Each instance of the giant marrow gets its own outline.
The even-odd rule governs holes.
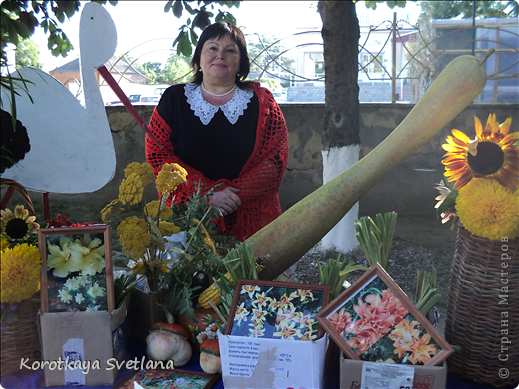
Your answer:
[[[426,143],[452,120],[481,93],[486,83],[486,73],[483,63],[493,51],[492,48],[480,62],[473,56],[461,56],[450,62],[398,127],[378,146],[353,166],[290,208],[275,220],[248,239],[254,248],[254,256],[270,255],[270,262],[260,275],[260,279],[273,279],[293,264],[326,235],[367,191],[394,168]]]

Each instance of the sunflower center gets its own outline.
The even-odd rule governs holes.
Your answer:
[[[490,142],[480,142],[477,146],[477,155],[474,156],[468,152],[467,161],[472,170],[477,174],[484,175],[490,175],[499,171],[504,162],[504,153],[501,148],[497,144]]]
[[[13,218],[6,223],[5,228],[5,234],[9,236],[10,238],[15,240],[18,239],[24,239],[30,230],[27,222],[23,219],[17,218]]]

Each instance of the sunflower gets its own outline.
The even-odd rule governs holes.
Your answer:
[[[456,213],[467,230],[473,234],[492,240],[499,240],[503,237],[515,238],[517,235],[517,227],[519,224],[519,214],[518,210],[519,198],[519,189],[513,193],[493,179],[474,179],[460,190],[456,200]]]
[[[509,133],[511,122],[511,117],[500,125],[496,120],[495,114],[490,114],[484,129],[479,119],[474,116],[476,137],[472,142],[464,133],[455,129],[451,130],[453,135],[446,138],[447,143],[442,145],[443,150],[447,151],[442,162],[446,167],[445,175],[449,182],[456,181],[453,189],[458,190],[470,182],[474,177],[479,178],[487,177],[495,179],[502,185],[514,192],[519,188],[519,146],[513,145],[519,138],[519,132]]]
[[[29,216],[29,211],[25,209],[23,205],[16,205],[14,213],[9,209],[1,210],[1,233],[11,242],[25,242],[30,238],[32,234],[36,234],[40,226],[35,222],[36,218],[35,216]]]
[[[41,265],[40,252],[38,247],[24,243],[15,246],[2,252],[1,261],[1,302],[6,303],[14,303],[22,301],[29,298],[40,289],[40,281]]]

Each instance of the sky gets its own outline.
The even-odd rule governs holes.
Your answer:
[[[171,46],[185,20],[176,18],[171,11],[167,14],[163,11],[167,0],[139,1],[120,0],[115,7],[109,4],[105,5],[116,25],[118,37],[117,55],[131,50],[130,55],[134,58],[139,57],[140,63],[161,59],[165,60],[169,55]],[[280,37],[291,34],[299,27],[318,27],[322,24],[316,9],[317,1],[249,1],[245,0],[238,8],[231,8],[231,12],[236,18],[238,26],[243,27],[243,32],[272,34]],[[42,29],[38,29],[33,38],[40,46],[40,62],[44,64],[43,69],[47,71],[62,65],[79,56],[77,51],[71,52],[65,59],[53,57],[46,47],[47,41]],[[64,23],[62,27],[75,48],[79,49],[79,41],[78,37],[80,12]]]
[[[171,11],[167,14],[163,11],[167,0],[137,1],[120,0],[115,7],[108,3],[104,6],[109,12],[117,28],[118,40],[116,55],[130,51],[129,55],[133,58],[138,58],[139,63],[158,61],[165,62],[171,52],[171,46],[185,20],[176,18]],[[268,34],[281,38],[295,33],[298,28],[320,28],[322,24],[320,17],[317,11],[317,1],[267,1],[245,0],[240,4],[239,8],[233,8],[229,11],[236,17],[237,24],[245,34],[249,33]],[[37,28],[33,38],[40,47],[40,54],[39,61],[44,64],[43,70],[50,71],[79,57],[79,31],[80,9],[70,20],[66,20],[62,27],[76,49],[65,58],[53,56],[47,48],[47,39],[41,28]],[[389,10],[387,6],[379,4],[377,10]]]

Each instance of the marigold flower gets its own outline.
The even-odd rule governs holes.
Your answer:
[[[164,164],[161,170],[158,174],[156,178],[156,186],[158,191],[162,193],[162,195],[166,195],[174,191],[178,186],[186,181],[187,177],[187,171],[181,166],[177,164],[173,163],[174,164]]]
[[[136,173],[131,173],[127,178],[123,180],[119,188],[119,196],[118,200],[123,204],[129,203],[130,204],[136,204],[142,200],[143,192],[143,184],[141,178]]]
[[[481,237],[496,241],[506,236],[512,239],[518,235],[519,215],[518,209],[519,199],[519,189],[513,193],[493,179],[475,179],[460,190],[456,199],[456,212],[464,227],[471,233]]]
[[[140,164],[137,162],[132,162],[124,169],[126,179],[133,173],[139,176],[144,187],[149,184],[153,182],[153,178],[154,174],[153,169],[150,164],[144,163]]]
[[[5,235],[0,235],[0,251],[3,251],[9,248],[10,244],[9,240],[5,237],[3,236]]]
[[[41,265],[40,252],[37,246],[31,245],[25,243],[13,247],[2,252],[1,259],[1,296],[0,300],[4,303],[16,303],[25,300],[29,298],[40,289],[40,283]]]

